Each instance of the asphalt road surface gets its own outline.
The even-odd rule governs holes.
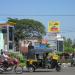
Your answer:
[[[47,70],[49,69],[39,69],[35,71],[37,72],[30,72],[24,71],[23,74],[16,74],[12,72],[8,72],[1,74],[0,75],[11,75],[9,74],[14,75],[75,75],[75,67],[63,67],[61,71],[62,72],[57,72],[53,69]]]

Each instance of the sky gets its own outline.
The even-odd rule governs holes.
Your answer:
[[[47,32],[48,24],[49,21],[58,21],[60,22],[60,26],[61,32],[60,30],[61,35],[66,37],[69,38],[75,39],[75,0],[0,0],[0,17],[0,21],[2,21],[1,19],[5,19],[4,20],[8,18],[9,17],[14,18],[18,18],[22,19],[23,18],[28,19],[32,19],[42,22],[46,28],[46,32]]]

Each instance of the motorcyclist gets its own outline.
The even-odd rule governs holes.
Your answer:
[[[58,66],[58,64],[59,56],[54,52],[51,56],[51,66],[53,67]]]
[[[2,58],[2,63],[5,68],[9,67],[8,66],[8,61],[9,57],[6,52],[3,52],[2,56],[1,54]]]
[[[75,53],[73,53],[71,57],[71,66],[75,66]]]

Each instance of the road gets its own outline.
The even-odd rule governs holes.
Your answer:
[[[66,67],[64,68],[62,68],[61,72],[57,72],[54,70],[53,69],[49,70],[43,69],[45,70],[41,69],[40,69],[35,72],[31,72],[33,73],[29,72],[23,72],[23,74],[18,74],[21,75],[75,75],[75,67],[68,67],[70,68]],[[9,74],[14,75],[19,75],[11,72],[6,72],[8,73],[0,74],[1,75],[11,75]]]

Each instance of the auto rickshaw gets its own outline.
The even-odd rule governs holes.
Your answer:
[[[29,72],[33,72],[37,69],[56,69],[56,71],[60,71],[61,69],[60,65],[59,64],[54,66],[53,65],[50,59],[49,61],[47,58],[47,56],[50,51],[51,50],[41,50],[37,52],[36,50],[32,50],[32,52],[30,52],[31,54],[29,58],[27,60],[27,68]]]

